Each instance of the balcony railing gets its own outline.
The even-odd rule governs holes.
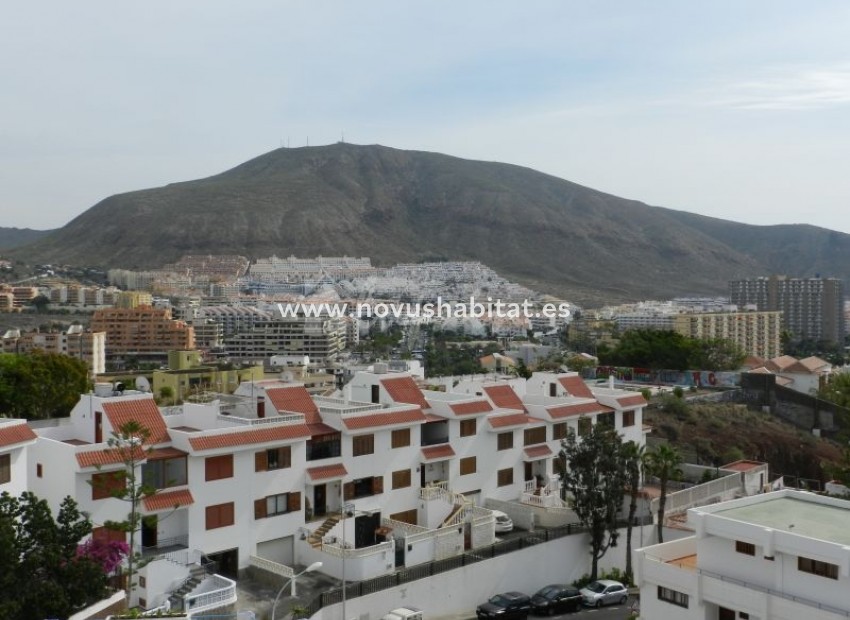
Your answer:
[[[360,548],[346,547],[342,547],[341,542],[329,543],[323,542],[321,549],[324,552],[337,557],[344,557],[347,559],[366,557],[386,552],[394,552],[395,546],[394,540],[389,540],[379,544]]]
[[[297,423],[304,421],[304,415],[295,413],[286,415],[274,415],[270,417],[260,418],[249,418],[226,414],[217,414],[217,420],[221,422],[227,422],[232,424],[252,426],[275,424]]]
[[[202,611],[214,609],[235,603],[237,599],[235,581],[217,574],[209,577],[213,582],[215,589],[194,595],[189,595],[184,598],[184,609],[194,614]]]
[[[267,559],[256,556],[250,556],[249,559],[250,565],[281,576],[285,578],[293,578],[295,574],[294,568]]]

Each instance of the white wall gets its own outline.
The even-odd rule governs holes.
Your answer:
[[[153,561],[141,568],[136,579],[138,584],[133,593],[133,597],[136,601],[139,597],[144,598],[148,609],[163,605],[169,593],[179,586],[189,575],[189,568],[167,560],[162,559]],[[139,582],[139,577],[144,577],[145,583],[143,588]]]

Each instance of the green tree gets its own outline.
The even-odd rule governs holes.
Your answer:
[[[514,369],[515,375],[521,378],[528,379],[532,377],[532,372],[525,363],[523,359],[519,359]]]
[[[91,385],[86,364],[81,360],[65,355],[37,350],[27,355],[9,354],[0,354],[0,410],[13,417],[36,419],[67,416],[78,401],[81,394],[87,392]]]
[[[688,363],[695,345],[693,340],[671,330],[638,329],[625,332],[620,339],[619,344],[613,349],[599,347],[600,364],[607,365],[637,367],[648,367],[654,369],[688,370]]]
[[[571,428],[567,437],[562,443],[562,456],[566,459],[567,469],[563,478],[564,489],[569,494],[571,507],[581,523],[589,531],[592,562],[591,579],[596,580],[598,572],[598,562],[610,547],[615,547],[619,536],[617,516],[623,502],[626,479],[621,452],[622,441],[620,435],[608,425],[598,424],[592,426],[589,432],[579,439]]]
[[[647,472],[659,479],[660,490],[657,529],[658,544],[663,542],[663,529],[667,496],[667,487],[670,479],[679,479],[682,475],[682,470],[678,467],[683,461],[682,457],[676,448],[666,444],[661,444],[655,449],[647,452],[645,464]]]
[[[621,455],[626,481],[626,491],[630,497],[629,506],[626,543],[626,565],[625,569],[626,577],[629,583],[634,583],[631,552],[632,548],[632,533],[635,516],[637,509],[637,499],[640,492],[641,479],[644,471],[646,455],[645,447],[637,444],[631,440],[622,445]]]
[[[826,400],[846,408],[850,408],[850,372],[839,372],[829,376],[828,381],[819,390],[818,394],[819,398]]]
[[[734,342],[726,339],[716,338],[712,339],[703,339],[695,340],[689,363],[689,368],[711,371],[732,371],[740,369],[746,357],[746,353]]]
[[[76,502],[69,497],[63,501],[55,520],[48,504],[31,493],[24,493],[18,499],[4,492],[0,497],[0,616],[5,620],[28,620],[46,618],[64,618],[105,597],[108,593],[107,575],[96,561],[78,553],[78,545],[91,531],[91,524],[78,509]]]

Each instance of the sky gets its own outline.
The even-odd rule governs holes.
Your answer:
[[[844,0],[714,0],[707,2],[624,0],[516,0],[436,0],[424,1],[278,0],[147,0],[143,2],[36,0],[4,5],[0,34],[0,227],[59,228],[109,195],[210,176],[276,148],[349,142],[387,146],[525,166],[610,193],[654,205],[752,224],[808,223],[850,234],[850,44],[850,4]]]

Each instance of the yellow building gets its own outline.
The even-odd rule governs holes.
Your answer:
[[[778,311],[752,311],[746,312],[692,313],[673,315],[673,329],[684,336],[700,339],[720,338],[734,342],[747,354],[765,359],[770,359],[781,355],[781,329],[782,313]]]
[[[119,308],[133,309],[142,306],[153,306],[153,299],[151,293],[140,291],[122,291],[119,295],[115,305]]]
[[[160,395],[164,387],[169,388],[175,401],[182,401],[192,395],[204,392],[233,393],[242,381],[258,381],[264,379],[264,372],[262,364],[246,367],[227,369],[210,365],[202,365],[200,351],[170,351],[168,355],[169,369],[153,371],[152,391],[156,396]]]

